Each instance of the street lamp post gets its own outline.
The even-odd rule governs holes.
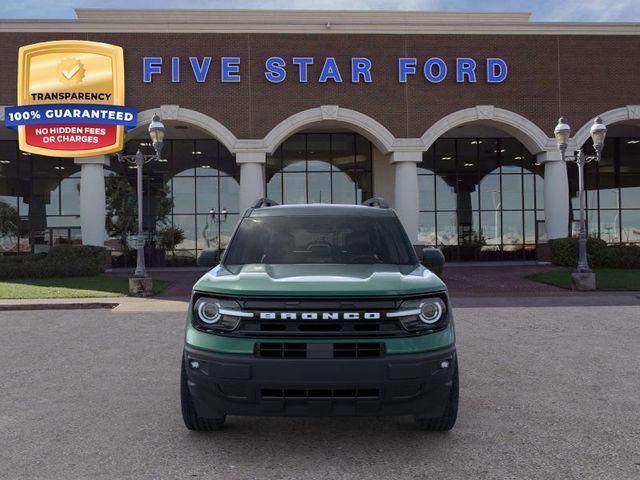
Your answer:
[[[590,290],[595,289],[595,276],[589,267],[586,247],[587,237],[585,211],[586,207],[584,183],[584,166],[593,161],[600,162],[607,129],[600,117],[596,118],[590,130],[593,145],[596,155],[586,155],[582,149],[569,156],[566,152],[571,132],[571,128],[564,117],[561,117],[554,131],[555,136],[563,161],[570,161],[577,164],[578,172],[580,215],[579,224],[579,257],[576,271],[572,276],[575,289]]]
[[[126,162],[135,166],[137,173],[137,193],[138,215],[138,230],[136,239],[137,259],[136,269],[134,275],[134,279],[144,279],[148,278],[145,266],[144,247],[145,241],[143,231],[143,177],[142,175],[143,165],[152,161],[161,159],[161,154],[165,132],[165,128],[159,116],[155,113],[149,126],[148,131],[155,153],[151,155],[144,155],[139,148],[135,155],[123,155],[119,153],[117,156],[120,162]],[[135,281],[130,281],[130,286],[132,293],[143,294],[150,294],[152,287],[151,282],[147,282],[147,286],[140,287],[145,282]]]

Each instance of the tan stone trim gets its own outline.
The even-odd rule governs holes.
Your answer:
[[[628,105],[600,113],[595,116],[581,126],[570,140],[569,146],[569,150],[573,149],[574,150],[580,149],[590,137],[590,130],[596,116],[600,117],[605,125],[608,126],[621,122],[629,121],[633,121],[637,124],[640,119],[640,105]]]
[[[233,9],[162,9],[158,10],[140,9],[124,9],[76,8],[75,12],[78,19],[100,21],[128,21],[133,17],[143,17],[147,20],[160,23],[181,22],[187,23],[216,22],[271,23],[294,23],[340,21],[337,23],[368,23],[372,22],[409,24],[414,23],[441,23],[445,22],[462,23],[525,23],[529,21],[531,14],[524,12],[473,12],[467,11],[449,12],[427,11],[370,10],[363,11],[351,10],[307,10]]]
[[[640,23],[575,23],[529,22],[529,13],[440,12],[366,11],[304,11],[282,10],[145,10],[77,9],[78,19],[66,20],[30,20],[0,19],[0,32],[49,32],[122,33],[220,33],[243,32],[253,33],[400,34],[451,34],[512,35],[640,35]]]

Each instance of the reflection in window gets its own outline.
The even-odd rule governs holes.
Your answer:
[[[162,152],[163,161],[145,164],[143,184],[145,199],[145,225],[153,225],[153,236],[157,246],[161,235],[169,229],[177,229],[181,231],[183,239],[157,258],[153,247],[148,249],[148,260],[151,265],[157,265],[160,257],[166,264],[178,266],[195,264],[198,254],[204,249],[217,249],[225,247],[239,214],[239,183],[240,171],[235,159],[223,145],[212,139],[166,140]],[[158,216],[157,203],[160,195],[170,202],[168,214],[165,219]],[[140,147],[144,153],[151,153],[147,142],[129,141],[125,150],[134,152]],[[127,178],[135,186],[135,169],[118,170],[117,175]]]
[[[25,252],[45,252],[51,245],[66,243],[79,243],[79,166],[74,164],[74,159],[47,157],[20,152],[16,141],[0,141],[0,208],[2,212],[0,231],[0,252],[10,253]]]
[[[280,203],[289,204],[311,203],[356,204],[371,197],[372,187],[372,157],[370,142],[360,135],[351,133],[306,133],[294,135],[285,141],[266,162],[266,191],[268,197]]]
[[[518,140],[508,138],[441,138],[423,156],[423,161],[418,165],[420,222],[418,235],[419,243],[440,246],[449,260],[498,260],[508,258],[532,258],[537,243],[536,219],[543,208],[543,183],[542,170],[534,164],[534,158]]]
[[[601,161],[589,163],[585,171],[585,190],[587,213],[587,229],[589,234],[600,238],[608,243],[640,243],[638,235],[637,213],[640,208],[640,139],[631,137],[607,137]],[[577,235],[579,215],[578,177],[577,168],[574,164],[568,164],[568,171],[571,206],[570,213],[573,233]],[[586,152],[592,151],[591,139],[583,146]]]

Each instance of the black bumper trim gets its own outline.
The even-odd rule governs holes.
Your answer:
[[[234,415],[302,416],[347,415],[419,415],[423,417],[440,417],[448,399],[456,357],[455,346],[423,353],[390,355],[381,358],[345,359],[296,359],[258,358],[247,355],[221,354],[185,346],[184,359],[190,393],[199,416],[211,419],[224,414]],[[443,360],[449,360],[448,368],[440,367]],[[198,369],[191,368],[191,361],[198,361]],[[339,392],[339,396],[327,395],[326,391]],[[272,395],[275,391],[282,392],[277,399]],[[359,392],[366,392],[367,396],[359,396]],[[370,396],[375,390],[377,397]],[[301,391],[308,392],[301,397]]]

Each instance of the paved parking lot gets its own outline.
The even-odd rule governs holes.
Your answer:
[[[178,385],[183,319],[179,313],[126,313],[103,310],[0,312],[0,478],[111,479],[122,478],[319,479],[553,478],[640,479],[640,306],[617,307],[459,308],[456,312],[461,368],[461,401],[459,423],[448,435],[417,431],[409,419],[286,419],[230,417],[226,431],[203,434],[188,432],[180,422]]]

